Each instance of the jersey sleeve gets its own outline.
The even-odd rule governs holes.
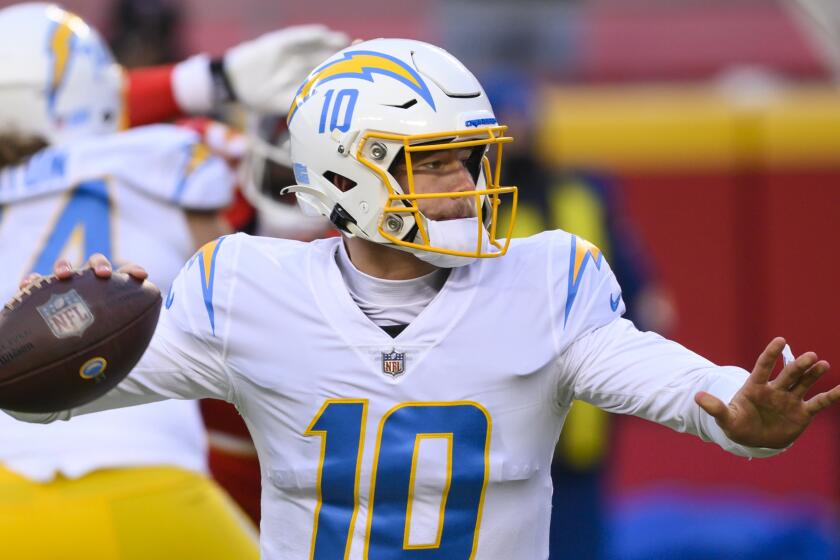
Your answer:
[[[130,127],[170,121],[189,114],[199,114],[211,111],[214,105],[213,80],[210,69],[211,59],[205,54],[199,54],[173,65],[167,65],[129,70],[127,82],[127,102],[128,120]]]
[[[174,282],[165,302],[157,328],[146,352],[134,370],[114,389],[98,400],[77,409],[50,414],[8,413],[22,421],[46,423],[58,420],[68,420],[74,416],[116,408],[139,405],[167,399],[189,399],[212,398],[236,403],[236,391],[225,361],[227,333],[238,247],[229,237],[222,237],[204,246],[184,267]]]
[[[558,231],[553,234],[553,245],[549,254],[549,298],[555,342],[559,354],[570,343],[584,334],[618,319],[626,310],[621,294],[621,289],[605,257],[596,246],[580,237]]]
[[[172,125],[155,125],[137,128],[113,135],[106,141],[84,143],[72,152],[69,171],[73,179],[82,180],[90,176],[117,177],[126,185],[151,196],[179,206],[187,210],[216,210],[225,207],[231,202],[236,182],[234,174],[225,160],[215,155],[196,131]]]
[[[694,394],[704,390],[728,403],[747,379],[748,373],[740,368],[718,366],[678,344],[651,332],[640,332],[630,321],[619,319],[584,334],[570,344],[558,362],[560,377],[556,399],[564,405],[578,398],[610,412],[635,415],[667,426],[677,431],[691,433],[706,441],[712,441],[733,454],[750,457],[766,457],[782,452],[777,449],[753,448],[740,445],[727,438],[717,423],[694,402]]]
[[[127,72],[127,86],[126,97],[129,126],[138,126],[169,121],[183,116],[183,112],[177,102],[173,89],[173,72],[176,65],[165,65],[145,68],[132,69]]]
[[[678,431],[692,433],[707,441],[712,441],[731,453],[752,457],[775,455],[779,450],[744,447],[729,440],[714,420],[694,402],[694,394],[704,390],[728,403],[749,375],[740,368],[718,366],[678,344],[653,333],[639,331],[630,321],[620,318],[625,310],[620,287],[604,257],[595,246],[575,236],[557,238],[551,264],[560,266],[550,276],[552,283],[550,297],[553,302],[554,329],[558,347],[556,401],[567,406],[572,400],[579,399],[614,413],[635,415],[667,426]]]

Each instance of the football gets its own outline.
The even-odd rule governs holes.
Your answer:
[[[160,292],[152,282],[135,280],[126,274],[114,272],[110,279],[99,278],[89,269],[83,269],[68,280],[58,280],[54,277],[43,277],[13,298],[0,312],[0,408],[20,412],[43,413],[70,409],[93,401],[117,385],[137,363],[147,347],[157,324],[161,303]]]

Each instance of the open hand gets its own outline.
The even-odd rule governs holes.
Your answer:
[[[96,276],[103,278],[109,278],[112,274],[112,264],[105,256],[99,253],[95,253],[89,257],[88,261],[86,266],[93,269]],[[61,259],[55,262],[53,272],[56,278],[60,280],[65,280],[70,279],[73,275],[74,271],[68,260]],[[139,265],[129,264],[118,269],[118,272],[126,273],[138,280],[144,280],[148,277],[148,273]],[[19,286],[20,290],[24,290],[32,284],[38,281],[42,276],[36,273],[32,273],[22,279]]]
[[[815,352],[806,352],[786,365],[775,379],[770,380],[773,368],[787,343],[782,337],[774,338],[759,357],[750,376],[728,405],[709,393],[699,392],[695,397],[696,403],[715,419],[728,438],[742,445],[754,447],[783,448],[791,444],[804,430],[817,413],[840,400],[840,384],[805,401],[805,394],[818,379],[829,370],[829,362],[819,359]]]

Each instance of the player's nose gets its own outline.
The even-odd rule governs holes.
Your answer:
[[[472,175],[466,167],[460,162],[458,162],[449,175],[449,192],[465,192],[475,190],[475,184]]]

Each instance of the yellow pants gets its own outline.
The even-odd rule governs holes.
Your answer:
[[[252,525],[216,484],[199,474],[171,467],[112,469],[94,472],[78,479],[59,478],[49,483],[35,483],[0,467],[0,560],[249,560],[259,558],[257,538]]]

